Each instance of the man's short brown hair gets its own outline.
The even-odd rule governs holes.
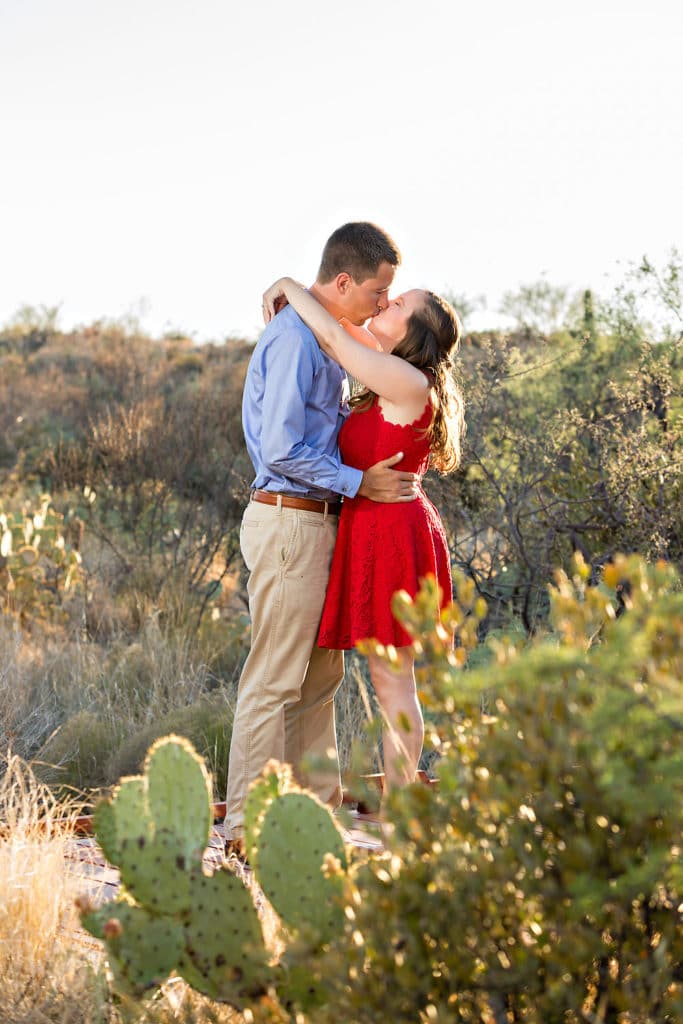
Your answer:
[[[339,273],[347,272],[358,285],[376,274],[381,263],[385,262],[394,267],[398,266],[401,261],[400,251],[389,235],[375,224],[368,222],[350,222],[335,230],[328,240],[324,248],[317,279],[320,284],[330,283]]]

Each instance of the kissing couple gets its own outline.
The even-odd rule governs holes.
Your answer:
[[[308,290],[287,276],[277,280],[263,295],[265,327],[250,360],[243,395],[243,430],[255,474],[240,533],[241,549],[249,575],[247,587],[251,620],[251,647],[240,678],[230,753],[226,807],[227,848],[240,852],[244,828],[244,804],[248,788],[271,757],[291,764],[298,780],[334,809],[342,802],[333,701],[344,674],[343,651],[368,638],[396,649],[393,665],[375,653],[368,656],[370,677],[382,713],[385,791],[415,780],[425,730],[417,694],[411,639],[391,614],[392,594],[401,589],[414,596],[428,573],[437,578],[443,607],[452,599],[449,547],[439,515],[421,486],[429,467],[446,474],[459,466],[464,425],[463,401],[452,372],[461,332],[458,316],[446,300],[429,291],[415,288],[391,298],[390,291],[401,256],[388,233],[370,222],[351,222],[337,229],[326,242],[316,280]],[[333,770],[303,772],[303,759],[330,759]],[[361,387],[349,402],[348,373]]]

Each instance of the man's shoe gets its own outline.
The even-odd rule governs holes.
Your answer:
[[[229,839],[225,840],[225,845],[224,854],[226,861],[234,863],[239,863],[242,867],[249,868],[249,863],[247,858],[243,839],[238,838],[236,839]]]

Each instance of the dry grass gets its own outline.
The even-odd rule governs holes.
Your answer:
[[[381,764],[376,744],[365,739],[368,724],[378,718],[378,708],[367,670],[367,662],[354,652],[347,652],[345,658],[345,679],[335,698],[336,727],[340,764],[342,773],[346,772],[358,758],[365,762],[364,771],[370,772],[380,770]]]
[[[2,619],[0,626],[0,751],[10,747],[26,759],[32,757],[59,724],[67,717],[90,702],[101,666],[96,649],[65,638],[37,638],[23,632],[9,619]]]
[[[9,747],[23,759],[34,764],[41,781],[82,791],[110,786],[122,774],[138,771],[141,755],[158,734],[158,726],[187,735],[205,757],[216,778],[218,799],[223,792],[231,721],[236,697],[238,670],[231,671],[230,664],[239,665],[240,652],[246,649],[243,636],[233,635],[224,623],[209,623],[200,636],[184,630],[163,628],[157,616],[150,616],[134,638],[121,637],[102,644],[66,636],[42,636],[24,632],[8,619],[0,620],[0,769],[3,763],[2,752]],[[362,735],[369,716],[376,716],[374,696],[363,671],[364,660],[352,653],[346,658],[346,678],[335,700],[341,768],[346,771],[352,760],[352,746]],[[370,749],[365,753],[366,771],[378,770],[377,756]]]
[[[3,752],[9,747],[25,760],[35,763],[42,781],[83,790],[105,786],[117,781],[119,762],[138,736],[146,741],[148,731],[175,713],[197,709],[210,700],[216,707],[215,723],[229,732],[236,681],[226,678],[217,660],[227,645],[218,630],[202,637],[180,629],[163,629],[156,617],[150,617],[133,640],[122,638],[104,645],[71,637],[42,636],[21,631],[10,619],[0,620],[0,768]],[[203,752],[211,762],[214,740],[209,729]],[[211,764],[212,770],[225,772],[222,763]],[[188,737],[201,747],[202,735]],[[173,722],[173,729],[183,731],[183,722]],[[38,765],[56,765],[56,771]]]
[[[0,853],[0,1020],[14,1024],[37,1024],[41,1022],[72,1022],[78,1024],[104,1019],[107,997],[101,960],[96,956],[87,958],[74,941],[78,920],[75,906],[76,880],[66,867],[66,855],[71,829],[59,819],[65,809],[58,809],[49,791],[38,784],[30,771],[18,757],[10,755],[7,760],[7,769],[0,783],[0,820],[2,824]]]

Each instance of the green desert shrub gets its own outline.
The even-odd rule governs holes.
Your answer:
[[[40,752],[40,756],[33,767],[38,779],[56,789],[74,789],[80,791],[102,787],[108,782],[106,767],[116,740],[109,723],[92,711],[83,709],[79,711],[57,728]]]
[[[140,772],[148,749],[156,739],[172,733],[188,739],[196,750],[205,760],[219,790],[223,790],[226,781],[234,707],[222,691],[207,696],[188,706],[175,709],[129,736],[109,758],[106,768],[107,784],[114,783],[121,775],[131,775]]]
[[[203,698],[188,706],[176,708],[145,725],[122,721],[117,728],[111,716],[106,717],[91,710],[79,710],[60,725],[38,753],[33,766],[36,776],[57,791],[74,790],[82,792],[100,789],[114,783],[120,776],[134,774],[140,770],[148,747],[159,737],[172,733],[188,738],[206,762],[216,781],[217,790],[224,789],[232,730],[233,708],[221,691]]]
[[[420,613],[420,603],[403,608],[426,655],[421,670],[422,697],[432,710],[432,741],[440,747],[439,787],[411,786],[394,794],[388,805],[394,831],[384,856],[372,858],[350,873],[346,931],[333,945],[322,973],[333,980],[334,996],[323,1016],[324,1021],[447,1021],[492,1021],[576,1024],[588,1020],[641,1024],[680,1020],[683,1009],[683,872],[680,859],[683,810],[683,594],[674,570],[662,563],[650,568],[636,558],[617,558],[594,587],[587,584],[588,567],[576,562],[573,579],[559,572],[551,596],[553,633],[522,650],[500,638],[494,646],[495,659],[481,670],[456,671],[457,660]],[[480,714],[481,694],[488,691],[490,714]]]
[[[608,304],[593,310],[592,295],[584,294],[581,320],[549,338],[532,331],[503,335],[471,335],[466,337],[457,363],[465,396],[468,428],[462,468],[448,479],[429,474],[426,485],[447,526],[454,564],[473,578],[490,609],[486,628],[505,628],[511,619],[520,619],[529,635],[547,626],[547,587],[556,566],[567,566],[574,551],[580,551],[596,573],[619,551],[637,552],[652,562],[661,557],[683,569],[683,529],[681,415],[683,409],[681,259],[675,252],[667,266],[655,271],[646,259]],[[519,316],[520,323],[538,324],[539,302],[549,315],[558,295],[556,288],[534,286],[520,296],[530,315]]]

